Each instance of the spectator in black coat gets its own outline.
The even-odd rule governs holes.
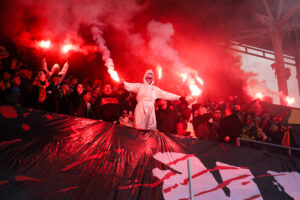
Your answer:
[[[106,83],[103,88],[103,93],[96,101],[94,105],[94,111],[95,119],[100,119],[106,121],[113,122],[118,121],[120,115],[119,110],[119,105],[117,97],[113,94],[112,87],[110,84]]]
[[[159,108],[156,112],[157,129],[161,132],[168,133],[176,133],[176,125],[178,121],[179,117],[176,111],[172,110],[168,108],[168,104],[166,100],[160,99],[159,98],[158,103]]]
[[[60,80],[60,78],[58,74],[53,74],[50,78],[50,84],[46,89],[47,95],[45,101],[46,107],[45,109],[51,112],[59,112],[58,97],[58,90],[60,86],[59,84]]]
[[[71,93],[70,98],[70,114],[74,116],[78,116],[81,117],[83,116],[79,116],[79,111],[78,113],[79,107],[83,107],[81,106],[85,104],[84,103],[83,96],[84,88],[82,84],[78,84],[75,86],[75,90]]]
[[[4,102],[5,104],[14,105],[20,105],[20,93],[21,95],[20,89],[19,87],[21,83],[21,79],[19,75],[15,75],[12,79],[11,83],[12,85],[11,87],[6,89],[4,92]]]
[[[32,104],[31,103],[30,101],[33,99],[31,97],[33,86],[32,76],[33,72],[27,65],[25,65],[20,69],[21,83],[20,88],[21,92],[20,97],[20,104],[23,106],[28,107]]]
[[[226,108],[225,113],[225,117],[221,120],[220,125],[219,132],[219,140],[223,142],[234,143],[236,143],[236,139],[241,135],[242,129],[242,125],[241,118],[238,116],[241,116],[239,112],[232,112],[230,108]]]
[[[58,90],[58,94],[57,96],[59,108],[59,113],[65,114],[69,114],[69,97],[68,93],[69,91],[69,87],[67,83],[65,81]]]

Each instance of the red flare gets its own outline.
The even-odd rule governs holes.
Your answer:
[[[67,44],[62,47],[62,51],[63,53],[67,53],[71,50],[75,48],[74,47],[72,44]]]
[[[295,99],[296,98],[287,96],[285,99],[288,105],[291,105],[295,103]]]
[[[203,86],[204,84],[203,80],[198,76],[195,76],[196,80]]]
[[[182,74],[182,81],[185,82],[187,78],[187,74]]]
[[[162,75],[162,68],[159,64],[157,67],[158,75],[158,79],[161,79]]]
[[[42,48],[46,49],[50,48],[51,44],[51,41],[49,40],[45,41],[43,40],[39,42],[39,46]]]
[[[200,88],[196,85],[194,80],[190,80],[192,81],[189,81],[189,88],[191,92],[192,97],[193,96],[199,96],[202,92]]]
[[[118,82],[120,81],[118,74],[114,69],[108,69],[108,73],[109,73],[112,79]]]
[[[256,93],[255,97],[261,100],[265,97],[264,96],[261,92],[257,92],[259,93]]]

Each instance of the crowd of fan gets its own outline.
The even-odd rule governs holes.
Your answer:
[[[134,117],[133,113],[136,104],[135,95],[124,90],[122,86],[114,87],[108,83],[103,83],[99,80],[90,81],[87,77],[80,82],[77,77],[71,76],[66,76],[68,69],[68,60],[61,71],[59,66],[54,66],[49,73],[44,57],[43,62],[43,67],[35,71],[16,59],[12,59],[8,65],[0,64],[0,104],[6,104],[18,106],[31,107],[48,111],[81,117],[118,123],[125,126],[134,127]],[[275,117],[268,111],[263,110],[259,98],[248,104],[243,104],[238,101],[237,97],[230,97],[227,99],[207,100],[189,105],[187,101],[183,99],[175,102],[170,102],[160,99],[155,102],[157,126],[158,130],[162,132],[181,135],[213,141],[217,141],[236,142],[237,137],[271,142],[281,144],[282,138],[286,130],[277,117]],[[2,59],[8,59],[3,56]]]

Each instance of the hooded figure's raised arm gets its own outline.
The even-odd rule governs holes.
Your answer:
[[[169,101],[174,101],[179,100],[181,96],[176,95],[162,90],[159,88],[157,88],[157,98],[162,99]]]
[[[127,91],[131,91],[132,92],[137,93],[142,85],[141,83],[132,83],[124,82],[124,87]]]

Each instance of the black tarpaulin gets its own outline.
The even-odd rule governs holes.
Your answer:
[[[300,160],[296,158],[271,154],[242,147],[237,147],[221,143],[204,141],[156,132],[145,132],[115,124],[51,113],[38,110],[8,106],[0,106],[0,199],[150,199],[189,199],[187,160],[191,162],[194,199],[300,199]]]

